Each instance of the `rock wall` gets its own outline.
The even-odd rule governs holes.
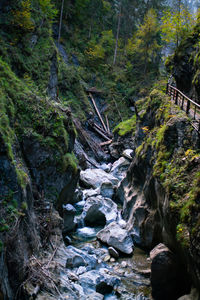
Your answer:
[[[135,144],[135,156],[129,169],[127,175],[118,191],[120,197],[124,200],[123,207],[123,216],[127,220],[129,229],[131,229],[135,242],[142,247],[150,250],[161,242],[168,246],[175,254],[183,268],[187,279],[187,272],[189,272],[193,284],[198,289],[200,285],[199,234],[199,217],[200,213],[199,198],[200,159],[199,136],[193,129],[186,115],[177,107],[175,107],[163,93],[153,90],[146,105],[146,109],[140,113],[140,117],[137,122],[137,127],[136,134],[134,138]]]

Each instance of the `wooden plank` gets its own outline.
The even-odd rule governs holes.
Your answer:
[[[107,132],[107,129],[103,120],[99,111],[97,107],[94,99],[91,93],[89,93],[89,95],[93,103],[95,109],[100,120],[105,131]]]
[[[104,134],[98,129],[95,127],[93,127],[94,130],[105,139],[105,140],[110,141],[110,138],[108,137]]]
[[[107,115],[105,116],[106,120],[107,127],[107,131],[110,135],[110,129],[108,117]]]
[[[112,143],[112,140],[109,140],[109,141],[101,143],[100,142],[100,146],[104,146],[109,145]]]

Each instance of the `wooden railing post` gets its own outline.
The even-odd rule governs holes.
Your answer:
[[[187,104],[186,113],[189,114],[190,106],[190,102],[191,101],[187,100]]]
[[[181,108],[183,111],[184,103],[184,99],[185,99],[183,95],[182,97],[182,103]]]
[[[178,100],[178,96],[179,94],[177,90],[176,93],[175,103],[177,106]]]

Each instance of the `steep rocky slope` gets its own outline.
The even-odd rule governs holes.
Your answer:
[[[119,197],[123,202],[123,215],[129,225],[129,229],[132,228],[135,241],[141,246],[147,249],[151,249],[160,242],[164,243],[177,255],[183,275],[179,274],[180,278],[176,278],[177,290],[179,280],[181,281],[181,285],[185,287],[185,294],[190,284],[187,273],[188,272],[193,285],[198,289],[200,285],[199,236],[200,205],[199,207],[200,191],[200,142],[198,133],[193,129],[185,113],[181,111],[179,107],[175,106],[163,92],[153,90],[149,99],[138,102],[138,107],[140,111],[135,134],[133,133],[132,139],[135,143],[135,156],[128,172],[127,176],[119,190]],[[185,279],[187,284],[183,284]]]

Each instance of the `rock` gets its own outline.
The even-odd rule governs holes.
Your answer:
[[[76,274],[79,275],[83,274],[83,273],[87,272],[87,270],[85,266],[80,266],[77,271]]]
[[[100,188],[100,193],[103,197],[112,199],[112,198],[114,194],[114,188],[111,182],[103,182]]]
[[[75,273],[69,272],[68,274],[68,278],[73,281],[78,281],[78,277]]]
[[[98,232],[97,236],[102,242],[106,243],[111,246],[117,249],[126,254],[132,254],[133,252],[133,241],[128,231],[124,229],[121,228],[118,223],[114,222],[112,222],[103,229],[102,230]]]
[[[69,245],[73,242],[72,241],[70,237],[66,235],[66,237],[65,235],[63,239],[65,244],[65,245]]]
[[[109,289],[109,291],[112,291],[114,287],[118,285],[120,283],[120,279],[118,277],[107,274],[107,269],[101,268],[98,270],[92,270],[85,273],[79,276],[79,282],[83,288],[86,295],[88,294],[92,294],[95,290],[96,291],[100,293],[103,294],[108,291],[107,286]]]
[[[103,300],[104,298],[104,296],[102,294],[95,292],[90,295],[88,295],[87,299],[90,300]]]
[[[63,205],[63,217],[64,221],[63,228],[63,232],[65,233],[73,231],[76,225],[74,221],[75,213],[76,215],[76,209],[70,204],[66,204],[68,205]]]
[[[116,261],[114,257],[111,257],[110,262],[115,262]]]
[[[183,266],[178,257],[162,244],[160,244],[154,248],[150,256],[153,258],[151,266],[151,279],[152,293],[153,299],[158,300],[177,300],[181,296],[190,292],[190,282],[189,278],[185,275],[186,271]]]
[[[150,254],[150,258],[152,261],[154,257],[160,253],[166,251],[166,252],[170,252],[169,248],[163,244],[161,243],[159,244],[152,250],[151,250]]]
[[[86,225],[91,226],[104,225],[109,223],[117,219],[118,212],[117,207],[117,206],[112,200],[107,198],[103,198],[102,196],[98,196],[96,197],[92,197],[88,198],[85,204],[82,216],[84,220]]]
[[[124,158],[125,157],[127,159],[131,160],[132,162],[133,156],[134,151],[131,149],[127,149],[125,150],[124,150],[122,154]]]
[[[109,173],[112,167],[112,164],[111,163],[107,164],[103,163],[105,164],[103,164],[99,167],[106,172]]]
[[[77,188],[74,193],[72,202],[70,203],[74,204],[77,203],[81,201],[83,197],[83,193],[81,189],[79,188]]]
[[[111,170],[111,174],[121,180],[125,177],[126,173],[127,170],[130,165],[130,161],[123,157],[121,157],[116,161],[115,161],[113,165]]]
[[[98,196],[100,194],[100,190],[98,187],[97,189],[93,190],[95,189],[84,189],[83,194],[84,201],[85,200],[87,200],[87,198],[95,196]]]
[[[86,169],[85,171],[81,171],[80,176],[80,182],[86,187],[95,189],[101,186],[102,183],[106,181],[106,182],[110,182],[114,185],[117,185],[119,180],[113,176],[100,169]]]
[[[119,254],[115,248],[111,247],[108,248],[109,253],[112,257],[117,258],[119,257]]]
[[[85,251],[78,249],[73,246],[69,246],[67,247],[66,248],[66,267],[69,268],[73,268],[83,266],[89,266],[89,268],[92,268],[96,266],[97,261],[95,256],[94,255],[90,255]]]
[[[107,255],[105,256],[103,261],[106,262],[108,262],[110,259],[111,258],[110,255]]]
[[[190,294],[182,296],[183,297],[178,298],[178,300],[199,300],[199,294],[197,290],[193,288],[192,287]]]
[[[127,267],[127,262],[126,261],[122,261],[121,266],[123,268]]]

